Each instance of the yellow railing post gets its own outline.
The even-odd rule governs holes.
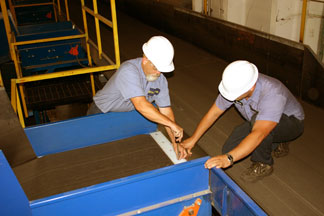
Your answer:
[[[66,17],[67,21],[70,21],[69,9],[67,0],[65,0],[65,5],[66,13]]]
[[[1,71],[0,72],[0,87],[4,87],[2,76]]]
[[[21,96],[23,109],[26,119],[28,116],[28,112],[26,103],[25,90],[23,84],[19,84],[19,88]]]
[[[92,66],[92,62],[90,50],[89,38],[88,34],[88,30],[86,14],[86,9],[85,5],[84,0],[81,0],[82,13],[84,26],[84,30],[86,37],[86,47],[87,51],[88,61],[89,66]],[[90,73],[90,78],[92,94],[94,97],[95,93],[94,78],[93,73]]]
[[[60,2],[60,0],[57,0],[57,3],[58,13],[60,17],[62,14]]]
[[[88,61],[89,66],[92,66],[92,62],[91,57],[89,41],[88,29],[87,22],[85,7],[84,0],[81,0],[82,13],[84,26],[84,30],[86,42],[86,47],[87,51]]]
[[[8,0],[10,10],[13,17],[15,23],[13,24],[17,25],[18,24],[17,21],[15,10],[15,9],[12,4],[12,0]],[[3,1],[5,5],[5,0],[1,0],[2,3]],[[3,10],[2,11],[3,13]]]
[[[12,55],[13,59],[11,60],[13,60],[16,72],[17,78],[20,78],[21,77],[21,73],[18,61],[17,52],[16,54],[16,49],[13,43],[11,43],[9,44],[11,51],[12,49]]]
[[[204,0],[204,14],[207,15],[207,1],[209,0]]]
[[[95,24],[97,40],[98,51],[99,59],[102,59],[102,47],[101,40],[100,27],[99,20],[97,16],[98,15],[97,0],[93,0],[93,6],[94,14]]]
[[[16,85],[16,81],[15,79],[11,79],[11,104],[13,109],[16,114],[17,112],[17,108],[16,93],[17,88]]]
[[[112,25],[113,31],[114,44],[115,50],[115,56],[117,68],[120,66],[120,59],[119,46],[118,33],[117,22],[116,9],[115,0],[111,0],[111,7],[112,21],[113,27]]]
[[[303,0],[302,12],[301,19],[300,35],[300,40],[298,40],[302,43],[303,43],[304,37],[305,22],[306,18],[307,1],[308,0]]]
[[[55,22],[58,22],[58,18],[55,5],[55,0],[53,0],[52,3],[53,7],[53,11],[55,18]]]
[[[23,128],[25,128],[25,124],[23,115],[20,102],[19,96],[19,92],[17,90],[16,92],[16,96],[17,106],[18,116],[21,124]]]

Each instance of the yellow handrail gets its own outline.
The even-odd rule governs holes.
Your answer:
[[[40,3],[26,4],[17,5],[13,5],[14,8],[26,7],[41,6],[48,5],[52,5],[53,3],[54,2],[50,2],[46,3]]]
[[[84,74],[98,72],[108,70],[112,70],[117,69],[117,66],[115,65],[104,65],[106,66],[91,67],[87,68],[83,68],[65,71],[50,73],[45,74],[35,75],[19,78],[15,79],[17,80],[16,83],[23,83],[37,81],[43,80],[70,76]]]
[[[16,46],[32,44],[47,42],[59,41],[62,40],[74,39],[83,38],[87,36],[85,34],[81,34],[79,35],[65,36],[53,38],[39,39],[36,40],[22,41],[11,43]]]

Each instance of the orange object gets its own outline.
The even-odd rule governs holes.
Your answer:
[[[78,49],[78,45],[74,46],[76,47],[71,47],[71,50],[70,48],[69,54],[73,55],[74,56],[78,56],[79,54]]]
[[[199,198],[197,199],[196,199],[195,203],[190,206],[184,207],[183,211],[178,215],[180,216],[196,216],[198,213],[200,206],[202,202],[200,198]]]

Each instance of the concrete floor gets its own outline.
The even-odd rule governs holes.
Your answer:
[[[323,145],[323,131],[321,124],[324,120],[324,110],[302,102],[306,114],[305,125],[305,132],[301,137],[291,143],[291,150],[289,155],[283,158],[275,159],[274,174],[256,183],[244,183],[239,178],[240,173],[251,164],[248,158],[226,170],[229,176],[247,193],[270,215],[324,215],[324,157],[322,157]],[[122,61],[137,57],[142,56],[141,45],[154,35],[164,35],[173,43],[175,50],[175,72],[168,79],[172,103],[177,122],[182,126],[187,134],[191,134],[202,117],[216,99],[218,92],[217,88],[221,78],[222,71],[229,62],[224,61],[197,47],[180,39],[164,33],[152,27],[146,25],[118,11],[118,26],[121,57]],[[243,121],[236,110],[232,108],[226,112],[204,136],[199,142],[199,146],[212,156],[219,154],[224,142],[234,127]],[[112,45],[111,32],[102,27],[102,41],[105,53],[109,56]],[[72,17],[78,26],[83,25],[77,22],[80,15],[71,11]],[[95,40],[95,36],[91,35],[91,39]],[[89,26],[91,32],[92,27]]]

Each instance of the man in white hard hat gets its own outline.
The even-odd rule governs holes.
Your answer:
[[[164,125],[179,159],[185,158],[187,155],[186,151],[180,146],[177,147],[176,141],[180,142],[183,136],[183,130],[175,121],[174,114],[171,105],[167,81],[163,73],[173,72],[174,68],[173,60],[174,54],[174,48],[168,39],[162,36],[154,36],[141,47],[144,53],[143,57],[129,60],[123,63],[113,76],[112,76],[101,90],[97,92],[87,113],[89,115],[98,113],[117,112],[127,112],[135,109],[148,119],[159,124]],[[154,101],[158,108],[151,104]],[[179,154],[177,151],[179,148]]]
[[[191,155],[191,150],[200,138],[206,131],[230,106],[234,105],[246,121],[235,128],[226,141],[222,150],[223,154],[211,158],[205,163],[205,167],[209,169],[213,167],[220,168],[225,168],[230,167],[233,163],[251,155],[252,165],[240,175],[242,179],[249,182],[253,182],[271,174],[273,170],[273,159],[272,154],[276,157],[281,157],[287,155],[289,149],[288,142],[295,139],[302,134],[304,126],[303,122],[304,118],[304,111],[300,104],[288,89],[278,80],[260,73],[255,65],[247,61],[240,60],[233,62],[226,67],[223,73],[222,80],[219,86],[219,94],[215,102],[199,123],[195,131],[191,137],[183,141],[182,145]]]

